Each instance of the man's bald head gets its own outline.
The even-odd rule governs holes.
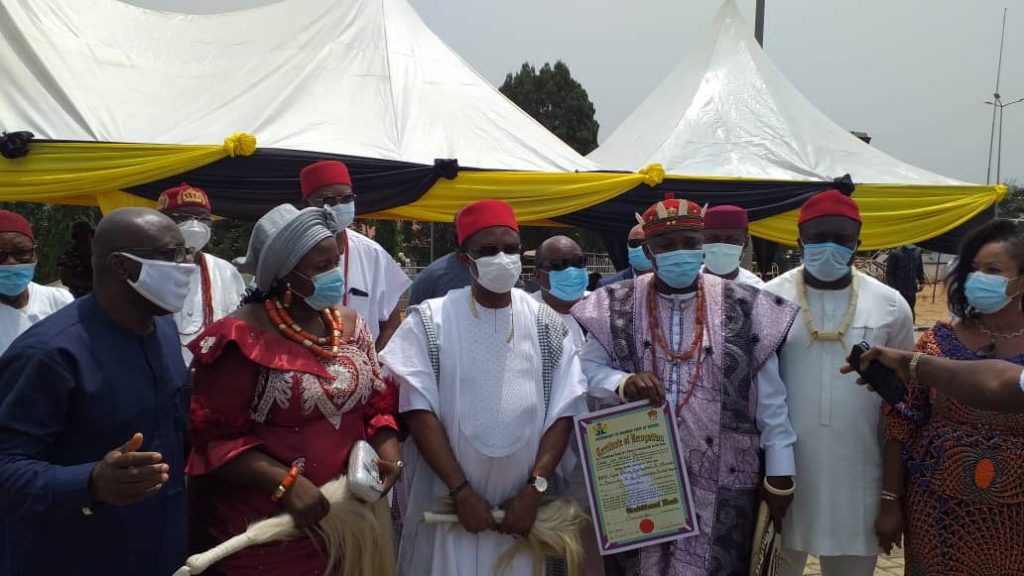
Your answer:
[[[94,268],[97,264],[104,265],[108,255],[130,248],[159,250],[184,245],[184,241],[179,229],[171,219],[158,211],[147,208],[122,208],[103,217],[97,227],[93,240]]]
[[[636,224],[630,231],[627,237],[627,241],[637,240],[642,241],[646,238],[643,231],[642,225]]]
[[[573,239],[563,235],[549,238],[541,243],[537,249],[535,255],[535,261],[537,266],[543,267],[553,261],[557,261],[581,258],[583,254],[581,247]]]

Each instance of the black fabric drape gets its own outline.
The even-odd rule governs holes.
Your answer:
[[[834,186],[833,182],[814,182],[784,183],[772,181],[740,180],[735,181],[667,179],[653,189],[646,185],[640,185],[611,200],[554,219],[562,223],[600,230],[618,230],[623,244],[629,229],[636,224],[634,213],[641,213],[654,203],[664,198],[665,193],[672,192],[678,198],[690,200],[702,205],[736,205],[745,208],[751,221],[772,216],[798,208],[809,198],[817,193]]]
[[[179,185],[183,182],[204,189],[208,194],[215,214],[224,217],[251,220],[258,218],[275,206],[284,203],[302,203],[298,174],[307,165],[319,160],[337,160],[345,163],[348,167],[357,197],[356,205],[358,214],[375,212],[415,202],[443,175],[450,176],[457,173],[458,165],[454,161],[440,160],[433,166],[389,160],[278,149],[260,148],[250,157],[226,158],[195,170],[128,189],[133,194],[156,200],[163,190]]]

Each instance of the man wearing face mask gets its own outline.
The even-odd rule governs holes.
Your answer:
[[[712,274],[725,279],[760,288],[764,286],[764,282],[754,274],[740,266],[740,260],[749,237],[748,229],[749,225],[746,210],[737,206],[723,205],[709,208],[705,214],[704,245],[703,243],[704,263],[703,272]]]
[[[853,345],[866,340],[870,345],[909,349],[915,344],[910,308],[898,292],[851,267],[860,241],[861,219],[857,203],[837,190],[828,190],[809,199],[802,207],[798,219],[803,265],[769,282],[765,289],[800,304],[802,318],[793,325],[780,352],[781,373],[788,387],[789,413],[799,441],[794,452],[801,481],[790,512],[783,524],[785,555],[781,573],[790,576],[802,575],[808,554],[820,555],[823,576],[869,576],[873,574],[879,548],[874,527],[881,499],[882,457],[879,433],[882,400],[876,395],[865,394],[855,386],[856,376],[837,373]]]
[[[748,574],[759,492],[766,501],[777,524],[784,516],[795,489],[793,447],[796,440],[787,414],[786,393],[775,352],[796,316],[796,305],[753,287],[700,273],[704,224],[699,205],[669,196],[647,209],[641,218],[647,254],[653,261],[654,273],[599,289],[573,308],[573,314],[589,334],[580,358],[589,383],[590,394],[604,399],[668,401],[677,415],[681,441],[688,455],[686,465],[693,489],[700,536],[641,549],[641,574],[740,575]]]
[[[43,286],[33,282],[37,259],[35,239],[29,222],[18,214],[0,209],[0,355],[4,352],[17,337],[32,325],[73,301],[73,297],[67,290]]]
[[[556,236],[543,241],[536,251],[535,258],[536,276],[540,289],[532,294],[535,299],[545,303],[561,315],[577,346],[582,348],[584,337],[582,330],[569,312],[572,307],[587,294],[586,288],[589,280],[586,265],[586,259],[580,246],[568,236]]]
[[[566,236],[556,236],[547,239],[538,246],[535,256],[536,277],[541,289],[532,294],[534,298],[545,303],[561,316],[572,337],[575,346],[580,350],[585,342],[584,332],[570,312],[571,308],[588,294],[586,290],[588,280],[586,257],[577,242]],[[560,494],[575,500],[585,509],[589,506],[583,471],[579,464],[578,448],[575,442],[571,442],[559,470],[560,474]],[[581,527],[580,538],[584,553],[584,572],[589,576],[602,576],[605,572],[604,561],[596,545],[596,538],[589,522]]]
[[[598,287],[602,287],[608,285],[627,279],[632,279],[642,274],[650,272],[652,268],[651,262],[643,248],[644,240],[644,233],[641,225],[638,224],[631,229],[627,238],[628,260],[631,266],[599,281]]]
[[[184,308],[173,315],[181,339],[182,353],[187,366],[191,363],[192,355],[187,346],[203,329],[234,311],[239,305],[246,291],[244,280],[235,267],[228,262],[201,251],[211,239],[212,216],[210,203],[205,191],[182,183],[181,186],[165,190],[158,199],[158,209],[177,223],[187,247],[195,251],[194,261],[200,271],[192,277]]]
[[[355,196],[347,166],[339,161],[325,160],[307,166],[300,174],[301,189],[304,200],[310,206],[328,209],[334,213],[340,227],[337,234],[342,269],[345,277],[346,292],[339,304],[353,309],[365,319],[376,341],[377,350],[381,350],[397,328],[401,320],[398,302],[412,282],[387,251],[371,239],[348,228],[355,218]]]
[[[515,287],[521,271],[519,232],[512,206],[497,200],[483,200],[465,207],[457,217],[458,259],[471,271],[472,285],[412,308],[380,358],[400,386],[399,410],[404,414],[413,440],[403,443],[406,496],[399,564],[400,575],[471,576],[497,573],[497,560],[531,530],[538,508],[570,438],[573,416],[585,412],[586,384],[571,336],[558,314]],[[453,527],[423,523],[423,512],[436,510],[444,498],[452,499],[460,523]],[[505,574],[523,576],[534,574],[531,554],[517,554]],[[490,509],[501,508],[507,513],[503,522],[495,522]]]
[[[183,450],[190,406],[177,331],[170,315],[182,308],[196,267],[175,223],[155,210],[129,207],[106,215],[97,228],[93,246],[94,291],[44,319],[20,336],[0,360],[0,493],[0,517],[5,521],[0,553],[4,574],[150,575],[169,574],[182,565],[187,553]]]

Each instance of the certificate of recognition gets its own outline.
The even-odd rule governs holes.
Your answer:
[[[698,534],[692,495],[675,420],[667,402],[656,408],[645,400],[586,414],[575,419],[575,428],[599,547],[602,555],[692,536]]]

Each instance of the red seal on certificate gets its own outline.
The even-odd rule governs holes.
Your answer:
[[[642,533],[648,534],[654,531],[655,526],[653,521],[648,518],[644,518],[639,524],[639,528]]]

